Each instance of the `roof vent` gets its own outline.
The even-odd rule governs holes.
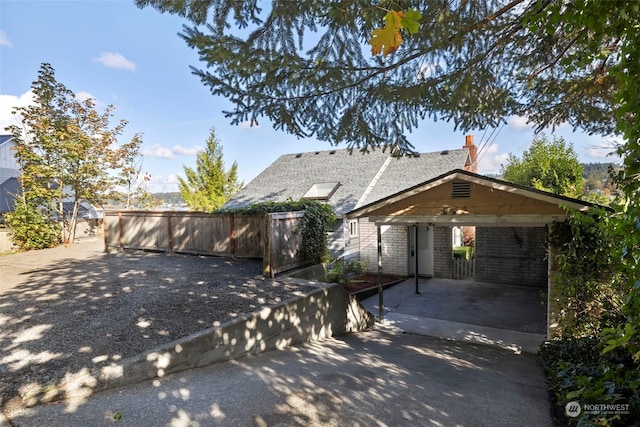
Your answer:
[[[336,153],[336,152],[337,151],[333,150],[328,153],[331,155],[332,155]]]
[[[295,158],[301,158],[302,156],[302,154],[296,154]]]
[[[452,198],[469,198],[470,196],[470,183],[468,182],[453,182],[452,185]]]
[[[440,153],[442,155],[447,155],[449,154],[449,150],[445,150]]]

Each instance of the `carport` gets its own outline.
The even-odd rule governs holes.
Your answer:
[[[554,302],[555,249],[549,245],[547,237],[553,223],[564,221],[567,217],[567,209],[587,211],[595,206],[589,203],[457,169],[351,212],[348,219],[367,218],[369,222],[375,222],[378,248],[377,269],[380,277],[383,270],[384,229],[401,226],[408,230],[414,248],[420,248],[418,228],[427,227],[436,229],[454,226],[475,226],[483,230],[485,241],[492,243],[485,246],[481,261],[477,261],[476,268],[481,274],[480,280],[484,281],[488,278],[498,282],[519,285],[540,285],[547,295],[547,337],[553,336],[555,326],[554,319],[557,308]],[[451,248],[436,238],[433,247],[433,278],[451,278],[447,265],[451,265]],[[419,290],[420,256],[416,256],[411,259],[416,294]],[[383,289],[379,285],[379,320],[384,318]],[[511,257],[503,251],[510,245],[522,254],[517,257]],[[387,259],[394,254],[386,253]]]

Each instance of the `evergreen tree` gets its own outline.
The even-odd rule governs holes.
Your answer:
[[[181,196],[191,209],[199,211],[212,212],[218,209],[234,194],[242,188],[243,183],[238,181],[237,172],[237,162],[233,163],[229,170],[225,171],[222,148],[223,148],[212,129],[207,141],[205,150],[198,153],[195,170],[184,166],[185,178],[179,177],[179,188]]]
[[[451,121],[463,131],[499,126],[512,114],[527,117],[538,130],[566,123],[594,132],[608,134],[615,131],[613,109],[617,78],[609,72],[621,43],[607,27],[595,28],[570,22],[571,15],[579,17],[583,9],[594,8],[593,1],[565,2],[542,0],[494,0],[472,1],[419,0],[395,1],[365,0],[275,0],[267,3],[254,0],[135,0],[139,7],[150,5],[163,12],[180,14],[197,25],[185,28],[181,36],[198,53],[204,64],[192,70],[213,93],[231,101],[235,108],[225,113],[234,124],[268,118],[275,127],[296,135],[364,149],[371,146],[396,145],[406,153],[413,148],[405,136],[426,118]],[[598,13],[611,13],[603,5]]]

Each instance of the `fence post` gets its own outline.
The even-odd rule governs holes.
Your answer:
[[[119,243],[118,241],[119,247],[119,251],[124,251],[124,244],[123,229],[123,225],[122,212],[118,210],[118,216],[119,236]]]
[[[167,218],[167,225],[168,237],[167,235],[168,241],[168,251],[170,254],[173,253],[174,246],[174,242],[172,232],[172,226],[171,221],[172,217],[170,212],[167,212],[166,216]]]
[[[107,213],[103,210],[103,222],[104,250],[105,253],[109,253],[108,238]]]
[[[230,252],[232,256],[235,256],[236,250],[236,232],[235,227],[234,214],[229,214],[230,220]]]
[[[265,231],[264,234],[264,240],[263,263],[263,275],[266,277],[272,277],[271,259],[272,253],[271,247],[272,243],[271,228],[271,219],[268,213],[265,213],[263,226]]]

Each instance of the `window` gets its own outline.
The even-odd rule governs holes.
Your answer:
[[[332,196],[341,184],[338,182],[329,182],[327,183],[317,183],[312,185],[303,196],[302,198],[323,201],[328,201],[331,196]]]
[[[358,220],[349,220],[348,224],[349,228],[349,237],[353,238],[358,237]]]

